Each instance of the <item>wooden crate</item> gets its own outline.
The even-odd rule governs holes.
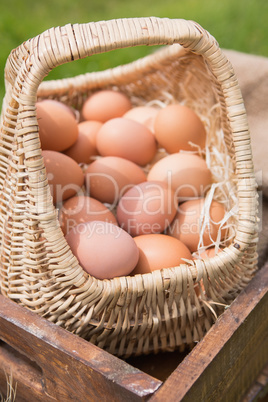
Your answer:
[[[0,388],[3,394],[6,388],[6,376],[13,375],[13,386],[17,383],[17,392],[16,401],[106,401],[136,401],[140,400],[161,401],[239,401],[254,382],[268,361],[268,322],[267,318],[268,304],[268,263],[266,263],[247,287],[217,321],[201,342],[188,353],[175,352],[156,355],[131,358],[127,362],[115,357],[82,339],[53,324],[2,296],[0,298]]]
[[[261,223],[258,249],[260,270],[246,288],[219,318],[204,338],[191,351],[166,353],[131,358],[126,361],[115,357],[82,339],[53,324],[0,295],[0,390],[4,396],[6,392],[7,377],[13,376],[13,386],[17,385],[16,402],[61,401],[117,401],[167,401],[171,402],[184,401],[197,402],[201,401],[254,402],[264,393],[263,401],[268,400],[268,322],[267,318],[268,302],[268,201],[260,197],[260,217]]]

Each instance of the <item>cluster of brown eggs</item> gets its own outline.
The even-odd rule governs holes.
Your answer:
[[[189,107],[177,103],[161,106],[133,106],[127,96],[120,92],[111,90],[103,90],[96,92],[85,100],[80,114],[62,103],[54,100],[39,101],[36,105],[41,147],[54,204],[59,209],[59,221],[63,232],[72,251],[85,271],[99,279],[108,279],[119,276],[148,273],[158,269],[177,266],[184,261],[193,259],[192,254],[198,249],[201,236],[203,246],[208,247],[218,239],[223,239],[226,231],[220,226],[225,214],[224,206],[214,199],[209,208],[209,224],[201,232],[201,221],[205,203],[205,196],[212,183],[212,174],[200,152],[206,146],[206,130],[199,116]]]

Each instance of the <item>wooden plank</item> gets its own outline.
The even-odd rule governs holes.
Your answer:
[[[131,366],[122,360],[102,350],[97,347],[40,317],[36,314],[22,307],[0,295],[0,338],[9,346],[0,343],[0,359],[1,385],[5,380],[5,373],[13,372],[14,381],[17,385],[17,396],[16,401],[50,401],[54,400],[61,401],[127,401],[142,401],[155,392],[162,382],[150,376]],[[25,356],[24,360],[15,350]]]
[[[39,401],[42,396],[42,371],[36,364],[25,356],[19,353],[2,341],[0,344],[0,360],[1,364],[0,375],[0,389],[6,398],[7,388],[7,382],[11,382],[11,386],[15,389],[17,384],[18,388],[19,398],[20,401],[28,401],[31,394],[32,400]]]
[[[240,402],[254,402],[258,401],[260,402],[265,400],[262,398],[266,398],[267,401],[268,399],[268,362],[267,364],[262,371],[254,383],[247,392],[245,396],[242,398]]]
[[[268,361],[268,322],[267,318],[268,304],[268,262],[256,275],[247,287],[217,321],[204,338],[185,358],[167,379],[162,387],[150,398],[151,402],[162,401],[168,397],[168,402],[177,401],[204,401],[208,402],[223,401],[238,401],[245,393]]]

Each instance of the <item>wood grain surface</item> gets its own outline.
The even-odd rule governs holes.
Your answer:
[[[41,318],[37,315],[0,296],[0,359],[0,389],[4,389],[5,373],[12,373],[17,387],[17,401],[48,401],[52,400],[65,401],[107,401],[133,401],[138,400],[167,401],[237,401],[246,393],[268,361],[268,324],[267,319],[268,297],[268,262],[219,319],[200,343],[199,342],[189,354],[177,352],[155,356],[144,356],[142,360],[158,365],[158,373],[162,370],[167,377],[162,381],[142,371],[145,365],[140,363],[140,369],[135,367],[135,359],[132,359],[131,364],[113,356],[91,344]]]
[[[153,396],[151,402],[162,401],[168,396],[168,401],[204,401],[208,402],[223,401],[238,401],[245,393],[268,361],[268,323],[267,319],[268,303],[268,264],[266,264],[257,274],[247,287],[217,321],[205,337],[170,375],[163,385]]]
[[[128,364],[120,359],[105,352],[93,345],[40,317],[0,295],[0,340],[5,341],[0,344],[0,390],[5,389],[6,378],[5,373],[13,375],[14,380],[17,384],[17,396],[16,401],[50,401],[54,400],[63,401],[127,401],[135,401],[142,400],[155,392],[162,383]]]

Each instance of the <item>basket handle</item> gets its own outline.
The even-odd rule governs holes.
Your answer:
[[[25,42],[11,54],[7,62],[6,73],[6,80],[14,89],[15,99],[19,99],[19,103],[25,103],[25,108],[30,102],[34,106],[39,85],[50,71],[59,65],[96,54],[110,51],[116,49],[144,45],[150,46],[159,45],[170,45],[178,43],[186,49],[202,56],[218,83],[221,95],[220,100],[228,118],[226,131],[231,130],[233,142],[228,144],[231,153],[235,154],[237,162],[237,177],[243,179],[246,192],[253,190],[253,199],[256,185],[247,117],[242,96],[235,73],[231,64],[220,48],[215,38],[211,35],[196,22],[182,19],[175,19],[151,17],[145,18],[129,18],[95,22],[83,24],[68,24],[62,27],[51,28],[38,36]],[[244,214],[249,214],[255,217],[255,200],[243,206]],[[242,149],[240,149],[241,138],[245,139]],[[15,102],[15,108],[19,104]]]
[[[214,37],[195,22],[182,19],[174,19],[151,17],[144,18],[129,18],[95,22],[83,24],[68,24],[62,27],[52,28],[25,42],[20,46],[12,51],[6,63],[5,73],[6,95],[3,102],[3,112],[9,107],[8,114],[14,115],[20,104],[24,110],[29,107],[34,108],[38,87],[51,70],[60,65],[96,54],[122,48],[144,45],[150,46],[179,44],[186,49],[203,57],[208,67],[218,82],[221,90],[225,97],[220,96],[220,100],[228,116],[228,123],[227,132],[231,129],[234,139],[232,146],[237,154],[236,145],[241,138],[241,132],[248,134],[248,124],[243,100],[237,80],[231,64],[219,47]],[[253,163],[249,165],[251,158],[251,147],[249,142],[246,152],[250,155],[244,165],[241,161],[239,171],[244,169],[252,171],[252,178],[254,178]],[[228,97],[228,104],[225,102]]]
[[[51,70],[60,65],[96,54],[122,48],[145,45],[150,46],[180,44],[187,49],[204,56],[213,70],[214,66],[218,66],[221,59],[220,67],[229,62],[220,50],[216,41],[207,31],[194,22],[181,19],[174,19],[151,17],[146,18],[129,18],[87,23],[88,24],[68,24],[62,27],[52,28],[25,42],[20,46],[12,51],[7,61],[5,71],[5,78],[7,85],[12,85],[19,96],[23,92],[24,96],[36,94],[38,87],[44,78]],[[220,77],[215,70],[215,75]],[[227,72],[230,66],[228,65]]]

